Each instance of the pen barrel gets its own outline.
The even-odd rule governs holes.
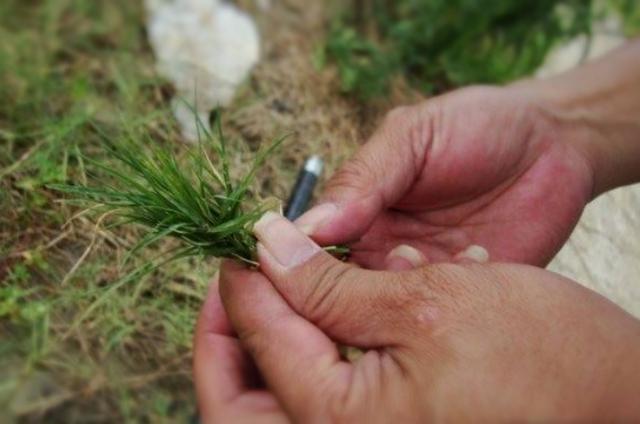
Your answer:
[[[285,212],[285,217],[292,221],[296,219],[304,213],[307,209],[313,194],[314,189],[318,179],[318,176],[304,168],[299,174],[290,198],[289,198]]]

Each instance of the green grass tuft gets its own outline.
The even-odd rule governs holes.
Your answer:
[[[125,165],[124,171],[84,158],[116,180],[115,186],[104,184],[99,187],[76,185],[54,184],[49,187],[96,204],[119,215],[122,223],[136,223],[144,226],[148,231],[130,252],[133,253],[165,237],[174,237],[183,241],[183,246],[171,252],[171,259],[198,255],[237,259],[256,265],[256,240],[252,233],[253,224],[267,211],[275,206],[269,202],[249,201],[250,196],[249,188],[258,170],[265,160],[283,141],[284,137],[277,140],[269,146],[256,154],[253,165],[244,177],[234,182],[230,176],[225,137],[218,117],[214,126],[215,135],[208,132],[200,125],[205,141],[210,141],[218,157],[221,169],[216,167],[210,158],[202,141],[197,152],[190,152],[187,164],[178,161],[172,154],[156,148],[146,153],[138,144],[131,142],[111,143],[104,138],[109,154]]]

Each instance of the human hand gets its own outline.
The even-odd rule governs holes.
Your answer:
[[[418,250],[407,258],[414,264],[450,261],[468,256],[486,260],[483,250],[468,248],[477,244],[487,250],[491,260],[546,265],[569,236],[593,190],[593,170],[579,143],[572,142],[581,136],[573,123],[565,123],[552,108],[537,100],[530,91],[517,88],[472,87],[456,91],[416,106],[399,108],[389,114],[380,128],[366,145],[333,176],[318,206],[296,221],[322,245],[351,243],[352,261],[372,269],[390,268],[395,256],[408,250],[393,251],[398,245],[408,245]]]
[[[399,273],[364,270],[335,260],[282,218],[269,214],[256,225],[261,273],[232,262],[222,264],[220,289],[229,324],[214,286],[201,315],[195,350],[195,376],[203,422],[229,422],[241,416],[245,421],[342,422],[516,421],[639,419],[636,390],[640,375],[636,359],[640,353],[640,328],[638,322],[602,297],[558,275],[523,265],[442,264]],[[341,359],[333,341],[366,349],[366,354],[352,364]],[[255,385],[256,375],[261,375],[265,385]]]
[[[267,424],[286,423],[288,419],[273,394],[261,387],[260,378],[251,358],[242,348],[223,307],[219,292],[219,277],[215,276],[201,310],[196,327],[194,339],[194,379],[199,408],[200,421],[204,423],[216,422],[225,423]]]

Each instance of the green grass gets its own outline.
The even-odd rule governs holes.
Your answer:
[[[108,135],[103,136],[108,155],[120,161],[125,168],[121,170],[94,161],[90,162],[107,176],[117,179],[115,186],[108,183],[109,178],[96,178],[95,186],[58,184],[49,186],[79,199],[87,200],[124,219],[122,224],[140,224],[146,228],[146,234],[130,252],[132,254],[167,237],[174,237],[182,241],[183,245],[169,254],[167,261],[194,256],[237,259],[256,266],[256,239],[252,233],[253,225],[266,211],[280,206],[261,201],[251,196],[250,187],[263,163],[285,139],[281,138],[257,154],[249,171],[238,181],[231,180],[227,141],[223,133],[219,114],[214,125],[214,134],[209,133],[203,125],[199,125],[202,139],[198,148],[189,154],[190,161],[179,163],[175,156],[161,149],[142,149],[133,137],[118,144],[111,143]],[[215,165],[206,148],[207,144],[212,146],[219,164]]]
[[[2,419],[56,422],[186,422],[195,409],[191,375],[191,338],[196,315],[217,261],[196,256],[155,268],[155,260],[181,248],[179,239],[159,240],[130,255],[148,229],[137,226],[113,226],[120,220],[113,214],[102,215],[97,209],[87,212],[48,187],[71,183],[94,188],[119,187],[117,178],[104,171],[125,169],[105,147],[104,136],[115,145],[131,144],[142,151],[158,151],[184,168],[194,159],[188,148],[175,141],[181,137],[168,107],[173,91],[154,71],[154,62],[144,34],[142,6],[136,1],[39,0],[4,0],[0,2],[0,254],[0,404]],[[245,142],[240,128],[231,129],[229,146],[229,181],[240,181],[250,171],[263,133],[273,136],[288,130],[272,123],[273,116],[288,124],[305,118],[305,133],[295,137],[285,153],[273,157],[250,187],[260,198],[273,193],[286,195],[286,181],[291,183],[301,158],[313,149],[322,149],[329,163],[345,156],[357,141],[319,127],[337,126],[331,120],[314,118],[337,104],[340,111],[354,111],[327,98],[298,108],[305,114],[300,118],[294,103],[315,92],[296,80],[300,94],[269,92],[270,74],[290,72],[282,63],[256,85],[258,89],[237,102],[264,114],[251,121],[233,109],[225,117],[239,116],[251,141]],[[293,105],[292,112],[280,112],[267,105],[284,100]],[[334,119],[353,120],[356,113]],[[629,3],[633,13],[634,0],[615,0]],[[262,98],[270,100],[253,109]],[[206,148],[213,159],[216,149]],[[289,46],[289,37],[279,41]]]
[[[252,172],[255,156],[262,157],[259,136],[246,143],[238,128],[230,128],[227,146],[228,165],[221,165],[215,143],[194,150],[179,142],[180,135],[169,106],[174,89],[156,75],[154,59],[145,37],[142,2],[125,0],[103,1],[68,0],[0,1],[0,211],[0,407],[8,421],[84,422],[94,420],[117,422],[186,422],[196,409],[191,376],[192,337],[195,320],[209,282],[219,264],[210,255],[236,254],[250,260],[253,240],[245,226],[257,217],[256,201],[274,193],[283,195],[305,145],[283,156],[272,157],[254,179]],[[189,197],[222,190],[223,197],[209,196],[205,202],[189,203],[189,216],[202,218],[211,212],[207,207],[226,209],[219,223],[237,214],[244,217],[234,251],[213,250],[199,239],[200,248],[181,253],[202,253],[157,267],[159,258],[168,258],[184,246],[179,239],[157,237],[163,230],[145,239],[149,226],[121,225],[117,215],[79,205],[51,187],[71,184],[104,192],[107,187],[132,188],[113,174],[127,169],[106,145],[130,148],[126,152],[155,152],[155,162],[170,166],[175,182],[187,189],[187,181],[197,180],[210,166],[203,161],[205,151],[219,170],[222,181],[209,173],[206,185],[188,188]],[[161,172],[142,156],[129,155],[127,159],[149,177]],[[256,94],[246,89],[237,102],[250,107],[271,92]],[[272,135],[286,133],[286,129],[271,125]],[[243,210],[238,208],[238,197],[248,197]],[[148,202],[170,201],[167,195],[163,199],[147,197]],[[232,120],[237,108],[226,115]],[[143,239],[144,249],[135,250]]]
[[[623,21],[625,35],[629,37],[633,37],[640,34],[640,6],[636,0],[609,0],[609,7],[615,12],[619,13]]]
[[[324,48],[325,59],[336,65],[340,75],[344,92],[355,94],[365,100],[385,94],[392,80],[399,77],[406,79],[422,92],[437,93],[459,86],[481,83],[505,83],[530,74],[542,64],[548,52],[560,43],[581,34],[590,35],[594,18],[598,17],[595,5],[605,4],[606,13],[620,13],[625,23],[626,32],[631,35],[638,26],[638,15],[640,8],[636,0],[538,0],[531,2],[516,0],[493,0],[489,1],[467,0],[353,0],[341,3],[342,12],[333,23]]]
[[[61,422],[110,421],[185,421],[195,411],[190,369],[191,333],[206,286],[217,265],[214,261],[192,258],[150,271],[148,261],[176,248],[175,241],[160,242],[135,255],[124,265],[124,258],[142,236],[142,230],[128,227],[112,228],[114,221],[109,215],[99,220],[92,214],[76,215],[81,209],[60,200],[61,194],[48,188],[50,184],[95,182],[103,167],[118,169],[118,163],[103,147],[103,133],[116,143],[130,142],[142,149],[152,144],[186,163],[187,150],[176,141],[180,136],[167,106],[171,88],[154,73],[153,60],[142,30],[143,16],[140,3],[124,0],[101,2],[78,0],[45,0],[38,2],[7,0],[0,2],[0,196],[0,405],[4,418]],[[233,147],[233,155],[241,160],[236,172],[247,172],[243,155],[251,152]]]

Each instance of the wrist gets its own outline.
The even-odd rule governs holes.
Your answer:
[[[533,80],[517,83],[514,87],[525,92],[542,109],[552,122],[559,142],[566,143],[569,148],[577,153],[584,159],[590,170],[592,177],[592,198],[615,188],[640,181],[640,123],[636,122],[637,118],[629,116],[629,111],[619,112],[608,105],[609,99],[617,94],[606,91],[599,93],[583,90],[570,81],[571,73],[549,80]],[[640,98],[640,84],[638,88]],[[640,114],[640,100],[638,110]]]
[[[640,182],[640,88],[640,39],[620,48],[598,61],[584,65],[564,74],[544,80],[528,80],[515,83],[512,87],[524,93],[551,115],[560,129],[561,139],[580,152],[592,168],[594,177],[594,196],[620,186]]]
[[[530,80],[519,81],[507,87],[517,95],[525,97],[527,101],[533,105],[538,114],[542,127],[555,143],[560,143],[566,146],[566,160],[573,162],[577,160],[582,162],[584,166],[574,168],[584,170],[586,165],[587,172],[581,172],[585,187],[591,190],[591,196],[589,200],[607,190],[606,185],[602,180],[602,170],[608,168],[607,157],[600,146],[607,144],[601,140],[602,135],[594,124],[590,111],[580,104],[575,98],[569,87],[558,84],[552,80]]]
[[[588,167],[591,179],[590,183],[592,188],[591,197],[592,199],[609,190],[615,188],[618,184],[615,177],[611,171],[615,169],[612,164],[611,151],[607,149],[610,145],[607,139],[606,125],[594,110],[588,104],[581,101],[580,93],[568,86],[540,81],[540,88],[537,95],[537,100],[555,125],[558,142],[564,143],[584,160]]]

